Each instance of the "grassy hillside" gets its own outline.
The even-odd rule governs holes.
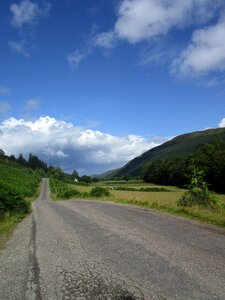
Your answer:
[[[0,250],[4,244],[16,224],[29,212],[30,208],[30,199],[37,196],[37,189],[40,178],[38,173],[28,168],[22,166],[15,162],[9,161],[6,159],[1,158],[0,161]]]
[[[182,135],[176,137],[170,141],[167,142],[146,152],[140,156],[132,160],[123,167],[113,174],[113,177],[120,177],[127,174],[133,177],[136,176],[140,176],[143,166],[157,160],[166,158],[186,155],[194,152],[200,148],[204,143],[210,143],[216,140],[216,139],[220,139],[225,140],[225,128],[220,128],[216,129],[211,129],[203,131],[195,132]]]
[[[8,161],[4,159],[0,159],[0,180],[5,182],[6,184],[10,185],[20,194],[25,197],[29,197],[33,195],[36,190],[38,178],[39,177],[37,173],[30,169],[26,168],[22,166],[17,163]]]

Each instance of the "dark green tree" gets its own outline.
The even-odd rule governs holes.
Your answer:
[[[179,199],[178,204],[180,206],[191,206],[189,207],[196,205],[200,207],[213,207],[217,205],[218,205],[218,200],[209,192],[207,184],[204,180],[203,178],[205,173],[201,170],[195,169],[193,172],[190,185],[188,187],[188,191],[184,193],[184,195]]]

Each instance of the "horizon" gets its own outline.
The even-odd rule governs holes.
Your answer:
[[[1,66],[0,75],[0,147],[9,155],[17,155],[22,152],[26,156],[31,152],[50,164],[58,165],[66,172],[76,170],[81,174],[98,174],[120,167],[146,151],[182,134],[214,128],[225,127],[225,7],[223,0],[190,1],[186,4],[181,0],[168,4],[161,0],[118,0],[114,1],[98,0],[94,2],[86,1],[71,1],[66,3],[61,1],[10,0],[0,3]]]

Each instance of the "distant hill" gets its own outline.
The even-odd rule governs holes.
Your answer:
[[[225,140],[225,128],[218,128],[216,129],[211,129],[190,133],[185,134],[178,136],[167,142],[144,153],[140,156],[135,158],[129,162],[121,168],[117,170],[107,172],[107,177],[111,176],[112,177],[121,177],[126,174],[132,177],[139,176],[141,175],[141,171],[144,166],[152,162],[160,159],[164,159],[169,157],[182,156],[192,153],[196,151],[205,143],[211,143],[217,139]]]
[[[109,179],[115,176],[113,175],[115,174],[121,169],[114,169],[112,170],[111,170],[101,174],[93,175],[90,177],[101,179]]]

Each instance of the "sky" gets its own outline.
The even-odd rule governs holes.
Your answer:
[[[71,172],[75,169],[81,174],[96,174],[120,167],[135,157],[152,148],[180,134],[212,128],[225,127],[225,5],[224,0],[87,0],[2,0],[0,4],[0,147],[9,155],[23,153],[25,157],[31,152],[43,159],[49,164],[58,165],[66,172]]]

